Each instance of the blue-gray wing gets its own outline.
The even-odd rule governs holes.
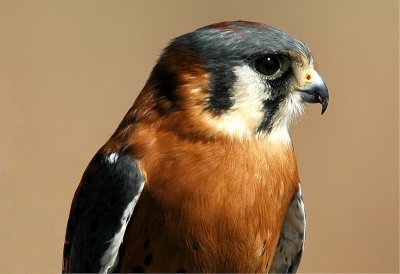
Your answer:
[[[299,188],[290,205],[286,214],[274,258],[269,273],[295,273],[299,265],[304,246],[306,222],[304,205],[301,193],[301,189]]]
[[[71,207],[66,233],[63,258],[63,273],[91,272],[102,273],[110,272],[116,266],[118,253],[127,225],[144,186],[145,180],[137,160],[127,154],[112,153],[107,155],[99,152],[94,157],[83,175],[81,182],[75,194]]]

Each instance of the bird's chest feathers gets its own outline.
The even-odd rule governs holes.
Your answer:
[[[279,211],[288,205],[298,182],[297,166],[291,146],[275,146],[262,142],[249,142],[240,143],[228,142],[224,143],[159,144],[158,148],[160,160],[156,161],[149,159],[148,186],[149,193],[164,210],[182,215],[182,219],[195,222],[199,220],[205,222],[213,222],[222,218],[228,223],[235,222],[239,219],[259,220],[266,219],[272,212]]]
[[[179,143],[163,138],[156,138],[146,144],[153,153],[144,153],[140,163],[146,172],[147,184],[139,201],[138,211],[134,218],[134,222],[142,223],[138,220],[142,218],[149,232],[143,232],[140,228],[131,236],[143,237],[142,232],[158,240],[157,252],[162,253],[172,249],[182,250],[183,254],[192,254],[192,258],[196,258],[201,268],[192,270],[222,271],[248,269],[247,266],[257,266],[254,271],[264,270],[269,261],[265,258],[272,258],[275,250],[285,214],[299,182],[295,157],[291,146],[282,147],[274,146],[264,142],[220,143],[211,142],[207,143],[187,142]],[[230,265],[235,267],[216,269],[216,265]],[[235,266],[235,262],[242,256],[246,256],[245,260],[240,260],[240,265]],[[169,237],[161,237],[159,231],[163,231],[163,234]]]
[[[227,142],[222,144],[214,143],[196,143],[176,145],[172,143],[159,146],[159,159],[155,161],[149,157],[148,161],[144,158],[144,165],[148,162],[148,183],[148,189],[151,195],[166,208],[181,208],[183,204],[189,208],[182,210],[195,210],[191,207],[208,209],[213,208],[217,214],[227,210],[226,214],[250,214],[253,210],[258,209],[272,202],[280,204],[287,199],[290,199],[298,182],[298,177],[295,157],[291,146],[276,146],[262,142],[245,142],[241,143]]]

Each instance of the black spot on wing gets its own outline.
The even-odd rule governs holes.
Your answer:
[[[149,247],[149,243],[150,245],[149,239],[145,239],[143,246],[143,247],[147,249]]]
[[[186,273],[186,269],[182,267],[180,268],[175,272],[180,273]]]
[[[147,254],[144,260],[144,265],[146,266],[150,266],[152,262],[153,257],[151,253],[150,253],[148,254]]]
[[[136,160],[127,155],[119,155],[117,160],[112,164],[107,162],[106,155],[98,153],[92,160],[82,179],[81,186],[77,191],[74,198],[74,202],[71,208],[70,223],[67,230],[67,236],[70,240],[70,249],[64,252],[68,255],[69,267],[64,271],[75,272],[97,272],[101,269],[100,260],[114,235],[121,229],[121,222],[123,214],[128,205],[138,193],[144,182],[144,177],[140,171]]]
[[[299,265],[300,263],[301,258],[302,254],[302,248],[296,255],[292,263],[288,269],[288,273],[296,273]]]

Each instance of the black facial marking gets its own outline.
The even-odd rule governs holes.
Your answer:
[[[182,267],[180,268],[175,272],[180,273],[186,273],[186,272],[185,268]]]
[[[295,80],[293,76],[293,72],[291,68],[290,68],[278,78],[274,80],[268,82],[270,89],[271,93],[268,99],[263,101],[264,107],[264,115],[263,120],[256,131],[261,132],[265,132],[269,133],[272,130],[274,117],[277,112],[281,106],[282,103],[285,99],[288,94],[288,90],[290,90],[292,85]]]
[[[268,82],[271,87],[272,97],[278,96],[278,95],[287,93],[294,81],[295,81],[293,75],[293,71],[291,67],[289,67],[280,77],[274,80],[272,80],[268,81]]]
[[[283,102],[284,98],[284,94],[279,94],[276,98],[272,99],[268,99],[263,102],[264,106],[264,116],[263,120],[259,126],[257,130],[259,132],[270,132],[272,129],[274,116],[279,109],[281,103]]]
[[[168,70],[165,66],[159,64],[154,67],[151,76],[152,79],[155,83],[155,88],[157,93],[157,97],[162,100],[166,100],[169,102],[171,102],[173,107],[177,106],[180,99],[178,92],[177,94],[177,89],[180,83],[179,82],[178,76],[174,73]]]
[[[147,249],[149,246],[149,239],[145,239],[143,247]]]
[[[226,68],[222,68],[214,70],[211,75],[211,79],[210,88],[212,92],[209,101],[209,110],[218,115],[224,113],[232,107],[234,103],[233,99],[231,95],[231,89],[236,80],[236,76],[233,72],[231,66]]]
[[[144,269],[140,266],[136,265],[138,266],[134,266],[132,270],[132,273],[144,273]]]
[[[147,254],[144,260],[145,267],[146,266],[150,266],[150,265],[152,261],[152,254],[150,253],[148,254]]]
[[[198,249],[199,251],[200,246],[199,242],[195,241],[192,243],[192,248],[197,251]]]

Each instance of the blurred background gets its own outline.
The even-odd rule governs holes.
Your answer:
[[[109,138],[143,86],[163,47],[174,37],[211,23],[239,19],[268,23],[306,42],[314,54],[318,70],[325,79],[331,94],[330,105],[325,115],[320,116],[320,106],[309,106],[305,115],[293,125],[293,137],[298,159],[308,219],[307,241],[299,272],[399,272],[399,5],[398,1],[203,1],[0,1],[0,273],[60,273],[65,229],[73,194],[84,170],[97,149]]]

